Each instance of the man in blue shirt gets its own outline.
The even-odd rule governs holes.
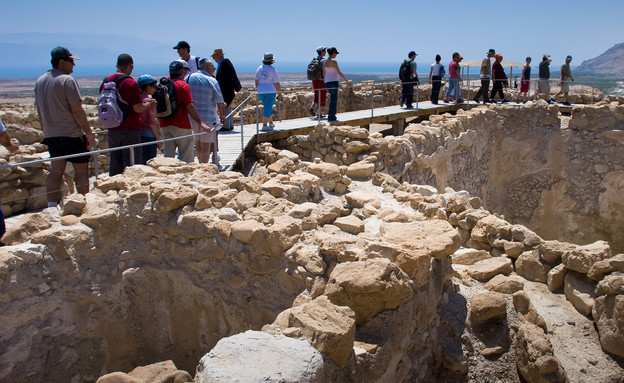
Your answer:
[[[225,120],[225,106],[224,99],[219,85],[217,81],[213,76],[215,71],[215,65],[211,59],[204,58],[199,61],[199,71],[189,75],[186,79],[189,85],[194,103],[198,113],[205,124],[214,128],[211,131],[196,137],[195,147],[198,159],[200,163],[208,163],[212,145],[213,159],[218,166],[217,154],[216,135],[217,117],[222,124]],[[202,133],[206,131],[203,128],[191,119],[191,125],[194,133]]]

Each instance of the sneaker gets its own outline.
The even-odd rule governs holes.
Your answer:
[[[474,102],[478,104],[479,102],[479,98],[476,98],[476,97],[472,99]]]
[[[316,114],[313,108],[311,106],[309,109],[309,112],[311,116],[315,116]]]
[[[514,97],[514,102],[518,103],[519,105],[520,101],[516,98],[518,97]]]
[[[448,98],[444,98],[446,99],[443,99],[444,104],[445,103],[449,103],[449,99]]]
[[[218,154],[217,153],[217,157],[215,162],[214,154],[211,158],[211,163],[218,165],[221,159],[220,155]]]
[[[273,122],[272,121],[269,125],[269,127],[271,130],[274,129],[275,126]]]
[[[501,102],[501,104],[508,103],[508,100],[506,99],[502,99]]]
[[[548,100],[548,104],[555,104],[555,102],[551,99],[552,100]]]
[[[261,130],[264,131],[269,131],[273,129],[268,125],[263,125]]]
[[[400,107],[403,107],[404,106],[404,102],[402,97],[400,97]]]
[[[464,103],[464,99],[463,98],[459,98],[456,100],[456,104],[459,104]]]
[[[572,104],[568,101],[566,100],[561,103],[562,104],[568,106],[569,106]]]
[[[552,96],[550,100],[552,103],[556,103],[556,99],[553,97]]]

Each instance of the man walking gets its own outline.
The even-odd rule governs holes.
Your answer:
[[[196,73],[198,70],[198,66],[199,58],[190,54],[190,45],[185,41],[179,41],[176,46],[173,47],[174,50],[177,50],[178,54],[182,60],[186,61],[189,69],[190,73]]]
[[[326,47],[320,45],[317,49],[317,57],[316,59],[318,67],[317,72],[317,79],[313,79],[312,82],[314,94],[313,99],[313,103],[309,109],[309,113],[313,116],[321,114],[318,108],[323,108],[326,104],[326,99],[327,89],[325,86],[323,75],[323,65],[324,57],[326,54]]]
[[[35,83],[35,103],[39,120],[43,129],[44,139],[43,143],[47,145],[51,158],[80,153],[88,153],[95,145],[95,139],[87,120],[87,116],[81,104],[82,101],[77,82],[70,75],[78,58],[72,55],[70,51],[66,48],[58,46],[51,51],[51,58],[52,69],[43,74]],[[48,207],[57,206],[60,196],[60,188],[67,161],[72,163],[75,175],[74,183],[78,192],[85,195],[89,190],[88,167],[90,156],[86,155],[65,160],[53,160],[46,182]]]
[[[162,133],[163,139],[175,138],[175,140],[164,142],[163,147],[164,156],[173,158],[177,148],[179,160],[189,163],[194,161],[192,129],[189,119],[189,115],[198,125],[206,131],[212,129],[203,123],[194,105],[189,85],[183,80],[189,72],[188,66],[186,62],[181,60],[176,60],[171,63],[169,67],[170,78],[173,82],[175,89],[177,105],[177,109],[174,115],[170,118],[160,118],[159,121]]]
[[[235,69],[229,59],[224,58],[224,54],[222,49],[215,49],[212,56],[217,64],[216,75],[215,75],[221,89],[225,104],[225,108],[224,112],[227,117],[231,112],[231,104],[235,96],[235,93],[241,90],[241,85]],[[232,130],[234,126],[232,115],[225,122],[221,130]]]
[[[199,62],[199,72],[189,75],[186,79],[190,89],[194,104],[202,121],[212,129],[208,133],[195,137],[195,146],[198,159],[200,163],[208,163],[212,148],[213,158],[216,165],[219,166],[217,158],[216,137],[217,113],[220,122],[224,122],[225,118],[224,111],[225,105],[219,85],[216,79],[212,77],[215,70],[215,65],[210,58],[202,58]],[[205,130],[195,121],[191,119],[191,125],[194,133],[201,133]]]
[[[491,71],[492,65],[490,60],[495,54],[495,50],[490,48],[485,58],[482,60],[480,72],[481,86],[472,100],[479,104],[480,97],[483,96],[484,104],[488,101],[488,93],[491,75]]]
[[[138,84],[131,76],[134,67],[132,57],[128,54],[119,54],[117,61],[117,72],[107,77],[104,82],[111,82],[115,82],[121,98],[126,104],[120,103],[121,108],[126,110],[124,113],[124,119],[119,126],[108,129],[108,142],[109,148],[113,148],[141,143],[141,133],[142,127],[140,117],[140,113],[156,107],[156,100],[149,98],[142,101],[141,94],[141,90]],[[130,149],[116,150],[110,152],[109,176],[123,173],[125,168],[134,164],[140,164],[142,160],[143,147],[134,147],[134,162],[132,162]],[[104,87],[104,83],[100,86],[100,93]]]
[[[419,81],[417,73],[417,65],[415,59],[417,55],[413,50],[408,53],[408,60],[405,60],[401,67],[401,68],[406,67],[405,68],[409,67],[407,76],[403,75],[403,78],[401,78],[402,86],[402,92],[400,96],[400,106],[402,107],[405,102],[407,108],[413,108],[414,85],[417,85]]]
[[[549,82],[550,74],[549,66],[552,60],[549,55],[544,54],[542,61],[539,65],[538,78],[538,86],[534,98],[537,99],[539,93],[545,94],[545,98],[551,105],[554,101],[549,100],[550,92],[550,86]]]
[[[571,74],[570,63],[572,60],[572,56],[568,55],[564,63],[561,67],[561,84],[560,82],[561,87],[560,91],[555,94],[551,99],[552,103],[556,102],[556,97],[563,93],[564,100],[562,102],[563,105],[571,105],[569,101],[568,102],[568,97],[570,82],[574,80]]]

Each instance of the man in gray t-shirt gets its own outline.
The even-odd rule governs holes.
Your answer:
[[[80,59],[72,55],[68,49],[58,46],[51,51],[52,61],[52,69],[43,74],[35,83],[35,104],[44,135],[43,143],[47,145],[51,158],[87,152],[95,146],[95,139],[87,120],[86,114],[81,104],[82,100],[76,81],[69,75],[73,72],[74,60]],[[85,194],[89,191],[88,172],[89,155],[51,161],[51,168],[46,183],[48,207],[52,207],[57,205],[61,195],[60,189],[67,161],[72,163],[75,174],[74,182],[79,193]]]

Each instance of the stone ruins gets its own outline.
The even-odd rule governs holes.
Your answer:
[[[93,190],[85,196],[67,193],[60,206],[22,215],[2,239],[10,246],[0,248],[0,380],[35,382],[464,382],[624,382],[624,244],[624,103],[609,98],[594,105],[575,105],[570,116],[559,115],[557,108],[540,101],[520,106],[483,106],[410,123],[402,136],[385,136],[361,128],[319,125],[310,134],[256,146],[257,167],[249,177],[236,172],[219,173],[214,165],[190,164],[158,157],[146,166],[134,166],[117,176],[100,175]],[[17,168],[0,173],[3,206],[9,213],[37,209],[47,166]],[[21,142],[30,144],[14,157],[0,151],[0,161],[23,161],[43,152],[31,109],[2,114],[10,133],[22,130]]]

